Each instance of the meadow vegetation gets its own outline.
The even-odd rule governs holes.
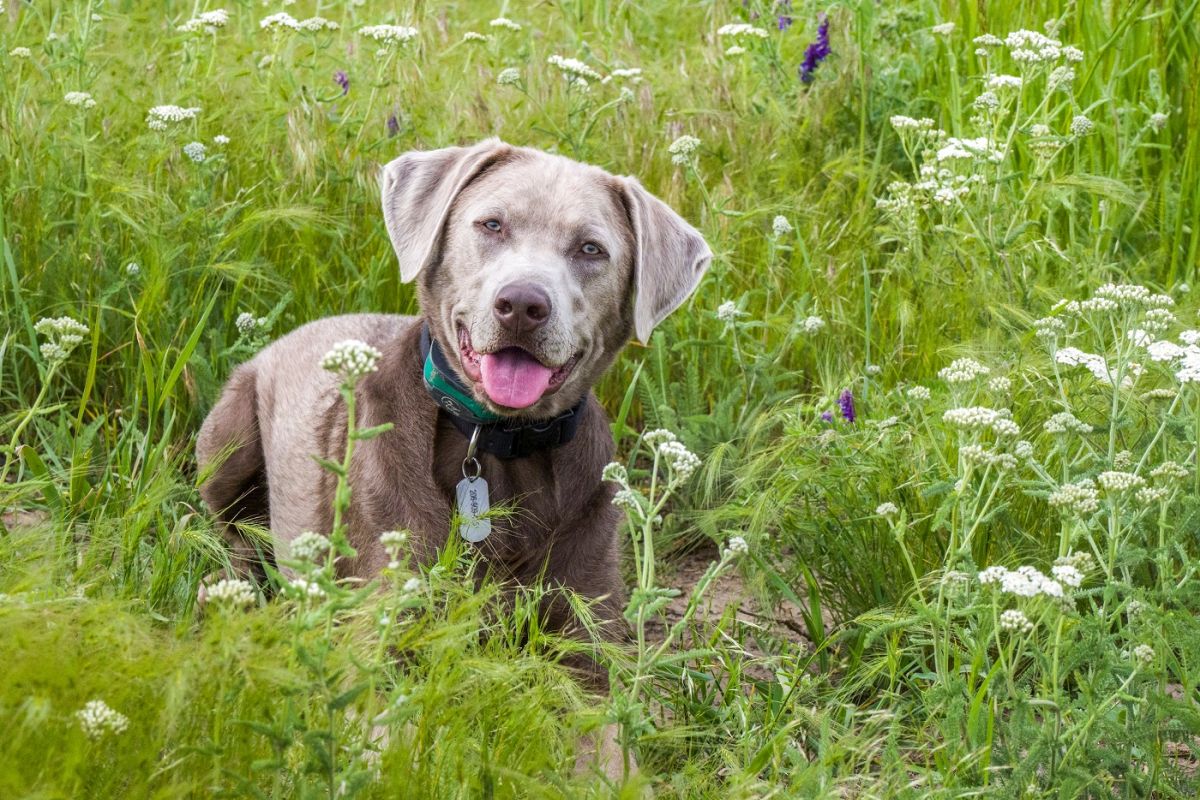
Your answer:
[[[0,462],[0,797],[642,797],[1196,797],[1200,754],[1200,327],[1196,283],[1200,254],[1200,20],[1190,0],[953,2],[563,0],[559,3],[0,1]],[[492,134],[634,175],[703,231],[717,257],[698,292],[642,345],[632,344],[596,390],[610,415],[621,461],[604,470],[627,517],[630,646],[600,647],[615,690],[608,704],[586,697],[559,662],[584,646],[541,629],[536,586],[502,606],[496,586],[475,587],[472,551],[455,537],[434,566],[412,564],[403,532],[381,532],[394,560],[375,586],[335,581],[332,565],[348,548],[341,530],[316,532],[294,549],[293,577],[270,587],[202,582],[226,563],[221,541],[198,497],[193,434],[233,367],[294,326],[322,316],[360,311],[415,312],[379,215],[378,167],[404,151],[471,142]],[[618,785],[573,769],[579,736],[612,721],[639,769]],[[712,587],[736,575],[758,617],[712,604]],[[713,566],[688,585],[670,585],[671,564],[700,553]],[[792,609],[800,624],[776,624],[779,609]]]

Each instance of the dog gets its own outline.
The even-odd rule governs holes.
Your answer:
[[[268,523],[276,560],[289,558],[289,542],[303,531],[330,531],[336,476],[321,467],[313,456],[340,461],[345,449],[347,414],[336,376],[318,366],[323,355],[338,341],[357,338],[380,351],[378,369],[356,384],[357,425],[393,424],[391,431],[357,443],[348,476],[353,496],[345,520],[356,557],[338,562],[340,576],[371,578],[389,562],[378,537],[384,530],[407,529],[414,558],[428,564],[449,539],[453,509],[470,514],[479,494],[460,497],[460,487],[486,485],[485,505],[510,504],[515,514],[463,527],[491,573],[501,580],[527,585],[539,580],[590,599],[607,637],[620,638],[624,592],[618,569],[619,511],[612,506],[613,485],[600,479],[615,450],[607,417],[590,389],[633,335],[645,344],[654,328],[692,293],[711,262],[711,251],[700,233],[632,177],[621,177],[558,155],[489,139],[471,146],[409,152],[384,166],[381,177],[383,215],[404,283],[416,281],[420,316],[357,314],[322,319],[295,329],[235,369],[199,432],[195,452],[205,480],[200,490],[229,544],[231,563],[244,574],[260,569],[258,549],[239,532],[240,522]],[[549,601],[543,612],[547,626],[572,634],[578,628],[567,603]],[[612,730],[602,735],[600,765],[612,774]],[[584,684],[604,691],[607,678],[595,665],[585,669]]]

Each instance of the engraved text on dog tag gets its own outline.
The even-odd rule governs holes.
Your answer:
[[[490,534],[491,526],[490,520],[484,516],[490,508],[487,481],[481,477],[464,477],[456,486],[458,512],[461,518],[460,535],[469,542],[476,543],[482,541]]]

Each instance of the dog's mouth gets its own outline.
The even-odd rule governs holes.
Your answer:
[[[482,387],[489,400],[497,406],[515,409],[529,408],[544,397],[557,391],[568,378],[578,360],[578,354],[558,367],[547,366],[527,350],[516,346],[505,347],[489,353],[480,353],[473,348],[469,332],[465,326],[458,326],[460,362],[468,378]]]

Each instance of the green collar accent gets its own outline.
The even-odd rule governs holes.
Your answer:
[[[454,416],[466,419],[476,424],[485,424],[498,421],[502,418],[489,410],[476,400],[464,386],[456,379],[436,342],[432,342],[427,327],[422,331],[422,348],[426,353],[423,370],[424,384],[439,406]]]

